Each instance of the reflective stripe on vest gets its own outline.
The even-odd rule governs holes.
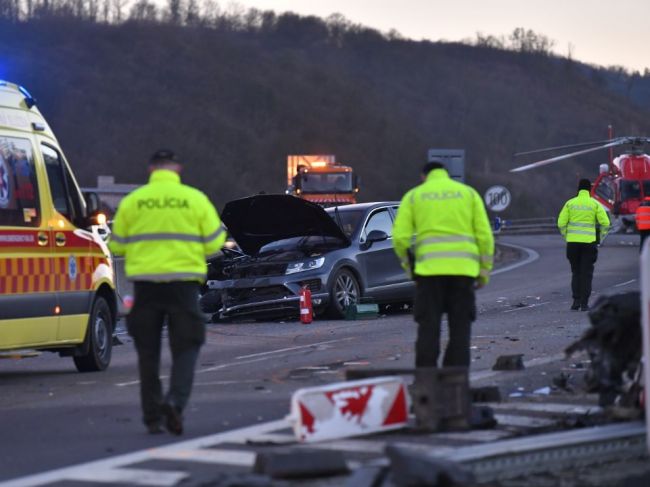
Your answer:
[[[223,225],[219,229],[212,234],[204,237],[200,236],[177,233],[157,233],[141,234],[128,237],[123,237],[113,234],[112,237],[116,242],[125,244],[147,241],[180,241],[202,243],[206,243],[212,241],[224,232]]]
[[[151,274],[130,275],[128,279],[135,281],[162,282],[181,280],[196,279],[205,279],[206,275],[201,273],[183,272],[179,272],[175,273]]]
[[[639,206],[636,213],[636,222],[638,230],[650,230],[650,206]]]
[[[479,261],[479,256],[475,254],[468,252],[445,251],[441,251],[435,252],[428,252],[417,257],[417,263],[433,259],[456,258],[470,259],[474,261]]]

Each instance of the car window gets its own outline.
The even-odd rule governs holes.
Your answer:
[[[363,215],[363,210],[347,210],[343,208],[336,209],[334,208],[329,208],[325,210],[331,218],[340,226],[344,234],[349,238],[351,238],[357,228],[360,224],[361,219]]]
[[[0,136],[0,225],[34,227],[40,225],[40,208],[37,179],[35,169],[32,146],[29,140],[20,138]]]
[[[57,211],[64,216],[71,222],[79,226],[83,225],[83,217],[85,210],[85,206],[81,199],[77,186],[70,172],[61,155],[56,150],[51,147],[43,144],[41,148],[44,158],[49,183],[54,206]]]
[[[365,242],[367,235],[374,230],[379,230],[385,232],[390,238],[392,231],[392,225],[393,223],[388,209],[383,209],[373,213],[369,218],[365,226],[361,235],[360,241]]]

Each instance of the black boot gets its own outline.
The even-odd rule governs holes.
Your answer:
[[[580,309],[580,305],[579,300],[575,299],[574,298],[573,303],[570,309],[573,310],[578,310]]]

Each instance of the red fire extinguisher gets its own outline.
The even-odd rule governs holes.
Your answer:
[[[311,292],[307,286],[301,288],[299,296],[300,296],[300,320],[302,324],[310,324],[313,319],[313,311],[311,297]]]

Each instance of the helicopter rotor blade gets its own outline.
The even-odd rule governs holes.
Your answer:
[[[533,154],[537,153],[548,152],[558,150],[570,149],[583,147],[609,143],[620,139],[616,138],[614,139],[610,139],[598,141],[580,143],[546,148],[516,153],[513,155],[516,157],[520,156]]]
[[[520,172],[553,163],[558,161],[604,149],[628,143],[625,138],[618,138],[606,144],[566,154],[535,162],[509,170],[511,172]]]

